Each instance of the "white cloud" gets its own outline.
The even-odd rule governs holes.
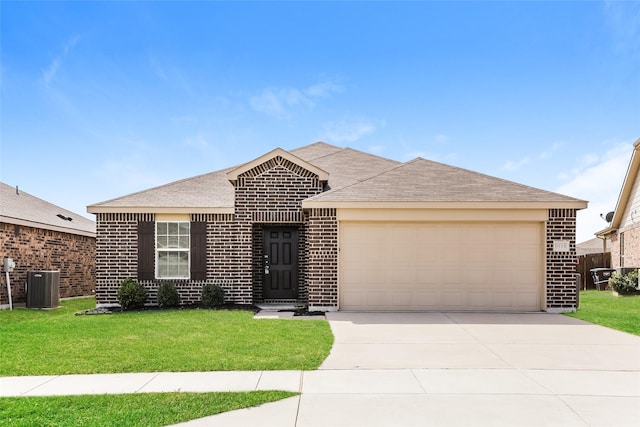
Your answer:
[[[434,141],[439,144],[444,144],[448,143],[451,139],[451,137],[447,135],[443,134],[439,134],[434,137]]]
[[[300,107],[313,108],[316,104],[316,99],[329,97],[333,93],[341,92],[342,88],[338,85],[332,82],[321,82],[304,89],[280,87],[272,87],[264,89],[260,94],[249,98],[249,105],[256,111],[281,119],[287,119],[291,117],[295,108]]]
[[[294,88],[267,88],[259,95],[251,97],[249,101],[250,105],[255,110],[277,118],[283,119],[291,117],[290,108],[302,105],[309,107],[313,107],[315,105],[313,101],[299,90]]]
[[[306,89],[305,92],[309,97],[327,97],[334,93],[338,93],[342,91],[342,86],[339,85],[333,82],[323,82],[311,86]]]
[[[184,144],[188,146],[199,148],[208,148],[210,145],[207,138],[206,137],[202,132],[199,132],[199,133],[195,135],[190,137],[186,137],[184,140]]]
[[[612,35],[615,51],[621,54],[628,53],[632,53],[640,51],[640,3],[632,1],[605,1],[605,11],[609,25],[612,31]]]
[[[614,210],[629,163],[633,147],[631,143],[619,143],[612,147],[603,155],[598,156],[593,154],[584,155],[581,162],[583,167],[579,169],[574,169],[564,174],[571,177],[570,181],[555,189],[559,193],[589,201],[589,208],[578,212],[577,227],[577,242],[588,240],[594,237],[594,233],[607,227],[607,223],[599,216]]]
[[[373,145],[368,147],[369,151],[373,153],[379,154],[383,153],[386,149],[386,147],[382,145]]]
[[[167,66],[162,64],[153,54],[149,54],[149,62],[153,71],[158,78],[171,86],[179,88],[190,96],[194,95],[191,83],[180,68],[174,65],[170,64]]]
[[[531,163],[544,160],[549,158],[559,149],[564,145],[562,142],[557,142],[552,144],[551,148],[543,151],[536,155],[530,156],[526,156],[518,160],[508,160],[503,166],[504,169],[508,171],[514,171],[520,169],[525,166]]]
[[[63,61],[68,55],[75,47],[80,39],[80,35],[75,35],[65,42],[62,49],[62,52],[54,57],[49,65],[42,72],[42,79],[46,86],[49,86],[53,80],[54,80]]]
[[[329,142],[338,143],[344,142],[351,143],[361,139],[362,137],[375,131],[377,127],[374,123],[368,120],[341,120],[343,121],[329,122],[324,125],[323,138]]]
[[[517,170],[530,163],[530,161],[531,161],[529,157],[525,157],[517,161],[508,160],[504,165],[503,168],[509,171],[513,171]]]

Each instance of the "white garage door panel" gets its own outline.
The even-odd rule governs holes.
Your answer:
[[[346,310],[439,310],[540,311],[543,276],[543,262],[542,223],[489,223],[477,224],[443,223],[347,223],[340,224],[340,308]]]

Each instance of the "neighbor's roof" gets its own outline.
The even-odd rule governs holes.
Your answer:
[[[320,194],[308,199],[306,205],[310,206],[318,202],[353,202],[364,203],[391,202],[417,202],[421,203],[440,202],[468,203],[479,202],[483,203],[490,202],[540,202],[550,207],[557,206],[582,208],[586,207],[586,202],[578,199],[512,182],[472,171],[423,159],[419,158],[402,164],[368,179],[337,189]]]
[[[467,170],[421,159],[403,163],[349,148],[342,148],[321,142],[285,152],[277,149],[259,158],[264,160],[271,155],[275,156],[282,152],[292,154],[291,160],[298,159],[322,172],[328,173],[328,191],[302,202],[304,207],[327,206],[332,203],[349,202],[378,203],[382,201],[395,202],[431,202],[435,201],[456,202],[539,202],[549,208],[555,206],[581,208],[587,207],[585,201],[503,180]],[[228,179],[256,162],[252,161],[244,165],[186,179],[89,206],[88,211],[93,213],[122,211],[127,212],[183,213],[187,210],[193,213],[234,213],[234,187]]]
[[[0,222],[58,231],[73,234],[95,237],[96,231],[96,226],[95,222],[82,216],[52,204],[6,184],[0,182]]]
[[[597,253],[602,253],[604,248],[604,252],[610,252],[610,246],[609,248],[610,239],[604,239],[604,242],[606,242],[606,247],[602,239],[596,237],[592,239],[576,244],[576,255],[583,255]]]
[[[640,171],[640,137],[633,145],[634,149],[632,155],[616,205],[613,217],[610,224],[607,228],[595,233],[598,236],[607,236],[618,230],[620,226],[628,204],[632,196],[634,187]]]

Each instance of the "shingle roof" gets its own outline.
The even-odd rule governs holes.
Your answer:
[[[598,237],[576,244],[576,255],[582,255],[598,253],[602,253],[604,248],[603,239],[597,238]],[[610,240],[605,238],[606,242],[606,252],[610,252]]]
[[[320,202],[343,201],[398,201],[427,202],[431,201],[466,202],[472,201],[583,202],[573,198],[519,184],[467,170],[422,159],[402,163],[349,148],[342,148],[321,142],[288,151],[293,155],[329,173],[328,191],[307,200]],[[89,206],[89,212],[110,211],[114,208],[135,209],[145,208],[158,213],[189,209],[193,212],[232,212],[234,205],[234,188],[228,179],[227,173],[235,168],[231,168],[182,180]]]
[[[476,172],[427,160],[418,158],[409,162],[401,164],[392,169],[360,182],[317,195],[309,199],[315,201],[344,201],[435,202],[548,202],[574,202],[579,200],[566,196],[493,177]]]
[[[191,208],[234,208],[234,188],[227,178],[227,173],[231,168],[177,181],[150,189],[91,205],[91,207],[139,207],[162,208],[172,207]]]
[[[345,148],[338,147],[322,142],[317,142],[312,144],[298,148],[290,150],[289,151],[293,154],[305,160],[310,162],[315,159],[321,157],[343,150]]]
[[[96,228],[95,222],[80,215],[67,210],[3,183],[0,183],[0,220],[3,222],[60,231],[72,234],[95,236]]]
[[[227,173],[237,167],[226,169],[178,181],[91,205],[88,210],[95,212],[104,208],[146,208],[158,212],[162,209],[194,208],[203,211],[228,210],[234,208],[234,188],[228,179]],[[301,148],[288,151],[297,157],[312,164],[329,173],[328,188],[337,188],[370,177],[398,164],[398,162],[355,150],[336,147],[322,142],[318,142]]]
[[[390,169],[400,164],[399,162],[348,148],[338,151],[334,151],[328,154],[308,161],[329,172],[328,188],[332,189],[338,189],[353,184]]]

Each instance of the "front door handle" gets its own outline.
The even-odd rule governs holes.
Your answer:
[[[264,266],[265,264],[264,271],[265,275],[268,275],[270,272],[269,257],[268,255],[264,255]]]

